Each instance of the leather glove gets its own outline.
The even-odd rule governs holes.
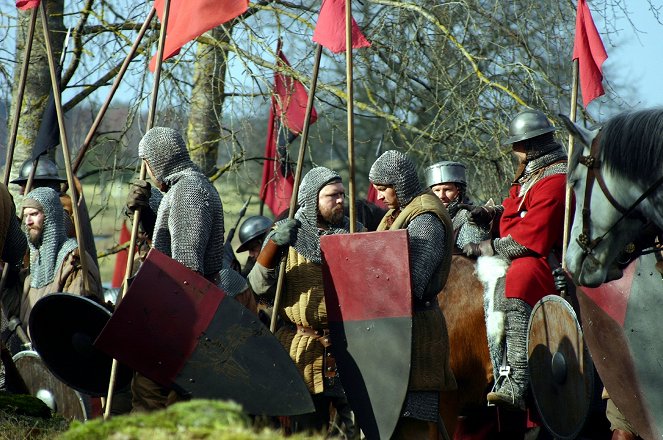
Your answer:
[[[466,245],[462,249],[466,256],[470,257],[489,256],[493,256],[495,253],[494,249],[492,245],[492,240],[484,240],[479,243],[470,243]]]
[[[468,220],[469,222],[479,226],[485,226],[490,224],[494,218],[496,213],[496,209],[491,206],[477,206],[471,210],[469,216]]]
[[[131,184],[126,203],[126,210],[129,215],[133,215],[136,209],[150,208],[149,201],[151,194],[151,187],[150,183],[144,180],[137,179]]]
[[[299,221],[295,219],[288,219],[287,221],[277,226],[271,238],[272,241],[279,246],[283,246],[288,245],[295,241],[297,233],[297,229],[300,225]]]
[[[566,275],[564,271],[561,266],[553,270],[552,273],[554,280],[555,287],[558,292],[567,291],[567,287],[568,288]]]

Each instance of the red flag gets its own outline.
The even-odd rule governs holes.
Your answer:
[[[601,83],[603,77],[602,72],[602,64],[607,58],[607,54],[588,7],[585,0],[578,0],[576,23],[576,29],[573,56],[573,60],[578,59],[579,65],[579,70],[580,84],[584,108],[594,99],[604,94],[604,90]]]
[[[288,146],[303,130],[308,95],[306,90],[300,82],[275,71],[274,82],[274,93],[272,97],[265,150],[265,157],[268,159],[264,161],[260,197],[269,208],[276,217],[289,207],[294,183],[294,178],[288,155]],[[288,62],[281,50],[279,41],[277,49],[277,64],[289,66]],[[313,107],[310,119],[310,125],[317,121],[317,113]]]
[[[16,0],[16,6],[18,9],[25,10],[29,10],[38,7],[40,3],[40,0]]]
[[[183,45],[210,30],[244,13],[248,8],[248,0],[171,0],[170,5],[164,50],[163,61],[177,54]],[[154,7],[160,20],[163,20],[164,0],[155,0]],[[150,60],[150,70],[154,71],[156,64],[156,55]]]
[[[123,250],[118,252],[116,256],[116,261],[113,275],[111,283],[111,288],[117,288],[121,286],[124,279],[127,264],[128,260],[128,250]],[[119,244],[123,244],[130,240],[131,236],[130,232],[127,227],[125,222],[123,222],[120,232],[119,239]]]
[[[323,0],[323,2],[313,36],[313,41],[318,43],[335,53],[345,52],[346,46],[345,0]],[[371,46],[369,41],[365,38],[353,17],[352,20],[352,48],[354,49]]]

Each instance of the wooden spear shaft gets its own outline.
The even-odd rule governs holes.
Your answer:
[[[571,188],[567,183],[566,187],[565,200],[564,230],[563,235],[562,262],[562,268],[566,271],[566,254],[569,240],[571,219],[570,212],[571,214],[572,192]],[[575,123],[576,120],[577,108],[579,69],[578,59],[573,60],[572,75],[571,103],[570,110],[570,120]],[[572,158],[575,140],[572,134],[569,134],[567,157]],[[567,175],[569,171],[567,168]]]
[[[8,185],[11,173],[11,166],[13,159],[21,110],[27,78],[29,63],[34,36],[38,11],[37,8],[33,8],[31,14],[23,62],[19,80],[19,86],[16,101],[15,110],[12,119],[12,124],[9,135],[9,140],[7,148],[4,177],[3,184]]]
[[[116,77],[109,93],[104,103],[100,109],[78,153],[73,165],[74,174],[77,172],[97,130],[125,74],[128,69],[130,63],[137,54],[137,50],[156,12],[153,7],[149,13],[138,34]]]
[[[356,229],[355,194],[355,172],[354,149],[354,132],[353,109],[353,72],[352,49],[352,25],[351,0],[346,0],[345,11],[346,39],[346,72],[347,94],[347,120],[348,142],[349,185],[349,209],[350,233],[354,233]]]
[[[78,195],[75,189],[74,175],[72,169],[64,119],[64,114],[61,102],[60,87],[56,73],[56,69],[49,28],[48,23],[48,15],[46,9],[46,2],[42,1],[40,5],[42,24],[46,49],[50,72],[51,81],[60,135],[60,141],[62,146],[68,185],[72,189],[71,194],[75,231],[79,249],[80,257],[81,271],[83,279],[84,292],[90,292],[89,286],[85,239],[81,228],[78,203]]]
[[[300,140],[300,146],[293,185],[293,190],[290,201],[288,219],[294,219],[297,202],[297,196],[301,179],[303,165],[313,104],[315,95],[322,51],[322,46],[318,44],[316,49],[312,74],[311,85],[309,92],[303,128]],[[280,306],[285,275],[285,270],[287,259],[287,253],[283,259],[280,265],[270,326],[270,330],[273,334],[276,330],[276,324]]]
[[[151,102],[148,115],[147,124],[147,130],[153,127],[155,118],[163,54],[170,7],[170,0],[165,0],[164,5],[163,18],[160,29],[159,40],[153,86],[151,93]],[[122,288],[116,301],[116,305],[120,303],[128,288],[127,279],[132,275],[136,244],[140,219],[140,208],[134,212],[133,219],[127,264]],[[108,390],[104,412],[104,420],[109,419],[112,403],[112,397],[114,392],[118,363],[116,359],[113,359],[112,363]],[[145,180],[147,172],[146,162],[141,159],[141,166],[139,175],[139,179]]]

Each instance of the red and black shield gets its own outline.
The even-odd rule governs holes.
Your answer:
[[[359,425],[367,438],[390,438],[400,415],[407,389],[410,370],[412,334],[412,303],[407,230],[390,231],[322,236],[321,243],[326,304],[333,352],[336,358],[340,378]]]
[[[258,317],[226,294],[213,283],[152,248],[119,305],[95,342],[95,346],[159,384],[177,389],[183,394],[195,398],[229,399],[240,403],[247,413],[284,416],[314,412],[314,407],[309,392],[293,362],[280,343],[260,321]]]
[[[655,254],[643,255],[624,270],[623,277],[595,288],[579,287],[577,291],[585,338],[599,375],[615,404],[643,438],[661,438],[663,431],[663,376],[660,371],[663,360],[663,346],[660,342],[663,331],[663,320],[661,314],[663,310],[663,280],[657,268]]]

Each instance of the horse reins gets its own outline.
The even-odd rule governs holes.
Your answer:
[[[586,180],[582,217],[583,221],[582,232],[576,240],[583,251],[587,255],[591,254],[593,250],[602,240],[611,231],[623,220],[631,216],[638,219],[646,224],[648,222],[641,213],[637,212],[633,215],[634,211],[639,204],[656,190],[663,182],[663,175],[655,182],[637,199],[627,208],[624,208],[610,193],[601,172],[601,161],[599,160],[598,141],[601,136],[597,136],[592,142],[590,151],[590,155],[580,157],[579,162],[588,168]],[[590,210],[592,189],[595,181],[597,181],[604,195],[611,204],[616,209],[623,215],[604,233],[593,240],[590,240],[590,228],[591,214]]]

